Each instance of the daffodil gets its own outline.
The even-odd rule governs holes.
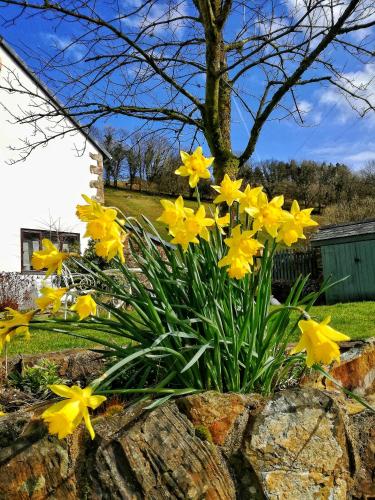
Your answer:
[[[231,253],[235,254],[244,258],[248,261],[250,265],[253,265],[253,260],[263,246],[260,242],[253,238],[254,232],[248,230],[241,232],[241,226],[237,225],[233,230],[231,236],[225,239],[225,243],[229,248]]]
[[[199,244],[199,241],[196,233],[189,232],[186,225],[184,221],[181,221],[180,223],[173,227],[172,235],[174,236],[170,242],[176,245],[181,245],[185,253],[186,252],[190,243]]]
[[[243,194],[240,189],[242,183],[242,179],[232,181],[228,175],[229,174],[225,174],[224,178],[219,186],[213,186],[211,187],[220,194],[213,200],[215,204],[226,202],[228,206],[232,205],[234,201],[238,201],[242,198]]]
[[[116,209],[104,207],[99,203],[85,195],[82,196],[88,205],[77,205],[77,209],[76,214],[82,221],[87,223],[85,236],[90,237],[96,240],[95,251],[97,255],[109,261],[118,256],[121,262],[125,262],[123,247],[123,243],[127,235],[121,226],[125,221],[120,220]]]
[[[311,227],[319,224],[311,218],[312,208],[301,210],[298,203],[295,199],[291,206],[290,217],[283,223],[278,232],[277,239],[278,242],[282,241],[288,246],[290,246],[298,241],[298,239],[306,239],[306,238],[302,230],[306,227]]]
[[[95,250],[96,254],[109,262],[111,260],[117,256],[122,263],[126,262],[125,261],[124,252],[124,245],[123,236],[119,234],[113,234],[104,239],[100,240],[95,243]]]
[[[189,208],[184,207],[184,199],[180,195],[175,202],[170,202],[172,201],[166,199],[160,200],[160,202],[164,209],[162,215],[156,220],[171,227],[175,226],[188,215],[192,214],[193,210]]]
[[[55,272],[60,275],[62,271],[62,262],[71,256],[78,254],[65,252],[60,252],[52,242],[48,239],[42,239],[42,250],[34,252],[32,258],[32,265],[35,270],[47,269],[46,277]]]
[[[194,214],[194,212],[181,219],[178,223],[170,228],[170,233],[174,238],[170,241],[174,244],[180,244],[186,252],[189,244],[190,243],[199,244],[198,235],[207,241],[209,241],[209,233],[207,227],[211,226],[215,223],[213,219],[206,217],[205,207],[202,204]]]
[[[242,279],[245,275],[251,271],[249,263],[245,258],[233,252],[229,252],[226,256],[221,259],[218,263],[219,268],[229,266],[227,270],[228,275],[232,278],[238,279]]]
[[[218,207],[216,207],[214,218],[214,220],[221,234],[225,235],[225,232],[223,228],[228,227],[230,223],[230,214],[229,212],[223,216],[220,216],[220,211]]]
[[[49,388],[56,394],[66,399],[56,403],[43,412],[42,419],[47,423],[50,434],[57,434],[58,438],[62,439],[73,432],[82,421],[83,419],[92,439],[96,436],[89,415],[88,408],[95,409],[99,407],[107,398],[99,395],[93,395],[91,386],[83,389],[77,386],[69,387],[63,384],[49,385]]]
[[[267,195],[262,192],[258,195],[257,206],[247,211],[254,219],[253,226],[253,230],[256,232],[264,228],[272,237],[276,238],[278,230],[283,223],[294,218],[289,213],[282,209],[284,203],[284,199],[283,195],[274,197],[271,201],[268,201]]]
[[[61,306],[61,301],[63,297],[67,292],[70,288],[53,288],[44,286],[40,289],[42,296],[37,298],[35,302],[39,309],[43,311],[52,305],[52,312],[55,313],[58,311]]]
[[[184,222],[185,228],[187,232],[196,235],[200,236],[207,241],[209,241],[209,233],[207,227],[211,226],[216,222],[211,218],[206,218],[205,208],[202,204],[198,209],[195,214],[187,216]],[[172,229],[172,235],[173,233],[173,227]]]
[[[284,242],[287,246],[290,246],[298,241],[298,239],[306,239],[306,237],[304,236],[302,227],[295,223],[295,221],[288,221],[282,225],[277,234],[276,242]]]
[[[87,205],[77,205],[76,210],[76,214],[79,219],[84,222],[88,222],[97,218],[102,215],[102,205],[96,201],[92,199],[86,195],[82,194],[82,198],[86,201]]]
[[[0,417],[7,415],[6,414],[5,412],[1,411],[0,412]]]
[[[221,259],[218,264],[219,267],[230,266],[228,270],[229,276],[239,279],[252,270],[249,267],[254,264],[254,258],[259,252],[263,245],[255,239],[253,238],[254,232],[252,231],[247,231],[241,232],[241,226],[237,225],[233,230],[231,236],[224,240],[229,249],[228,254]]]
[[[70,309],[78,313],[80,321],[92,315],[95,315],[97,310],[97,306],[91,295],[84,295],[79,297],[74,305]]]
[[[180,153],[183,165],[178,168],[174,173],[181,176],[189,176],[189,184],[191,188],[196,187],[200,179],[209,179],[211,175],[208,169],[211,165],[214,159],[213,157],[204,158],[202,151],[202,147],[198,146],[195,151],[191,154],[181,151]]]
[[[257,208],[259,194],[262,192],[263,188],[261,187],[251,188],[251,186],[247,185],[243,193],[243,196],[239,199],[240,205],[240,210],[239,208],[240,213],[246,212],[251,216],[254,208]]]
[[[80,220],[87,223],[85,237],[90,237],[96,240],[101,239],[106,237],[108,230],[112,224],[116,224],[117,213],[116,209],[104,207],[99,203],[85,195],[81,195],[87,203],[87,205],[77,205],[76,210],[76,214]]]
[[[292,349],[291,354],[306,351],[307,353],[306,363],[309,368],[316,363],[329,364],[334,361],[340,362],[340,352],[339,347],[336,342],[350,340],[350,337],[335,330],[328,325],[332,319],[328,316],[325,320],[319,323],[311,319],[299,321],[298,325],[302,333],[299,341],[296,346]]]
[[[9,307],[5,309],[11,316],[11,318],[7,320],[0,320],[0,351],[1,353],[6,343],[10,342],[13,336],[17,334],[23,334],[28,341],[29,337],[30,339],[29,324],[36,312],[36,309],[25,313],[21,313]]]
[[[294,200],[291,207],[291,215],[294,217],[295,221],[303,227],[312,227],[318,225],[318,223],[311,218],[311,214],[314,208],[310,208],[301,210],[297,201],[295,200]]]

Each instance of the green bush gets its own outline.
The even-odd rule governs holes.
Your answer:
[[[50,397],[49,385],[66,383],[66,381],[59,376],[57,364],[46,359],[32,366],[27,366],[23,368],[21,373],[16,371],[10,373],[8,377],[11,384],[18,389],[28,392],[40,399]]]

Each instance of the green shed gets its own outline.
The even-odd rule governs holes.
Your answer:
[[[348,302],[352,301],[375,300],[375,219],[356,222],[326,226],[313,235],[311,241],[312,247],[320,247],[321,253],[324,278],[331,276],[336,280],[348,276],[346,280],[327,291],[326,296],[327,303]]]

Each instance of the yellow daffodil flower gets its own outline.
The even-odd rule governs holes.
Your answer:
[[[240,210],[239,208],[240,213],[245,212],[252,216],[253,209],[258,207],[258,198],[263,189],[262,187],[251,188],[250,185],[247,185],[243,193],[243,196],[239,199],[240,205]]]
[[[320,323],[319,323],[311,319],[307,320],[301,320],[298,324],[302,334],[300,339],[296,346],[292,349],[291,354],[306,351],[307,355],[306,363],[309,368],[316,363],[329,364],[335,360],[340,363],[340,352],[339,347],[336,342],[350,340],[350,337],[339,332],[328,326],[331,319],[332,318],[328,317]]]
[[[259,252],[263,245],[255,239],[253,238],[254,232],[250,231],[245,231],[241,233],[241,226],[237,225],[233,230],[231,235],[232,236],[224,240],[229,249],[228,254],[221,259],[218,263],[219,267],[230,266],[228,270],[229,275],[238,279],[242,278],[246,273],[251,272],[250,265],[254,265],[254,258]]]
[[[211,218],[206,218],[205,207],[201,205],[195,214],[187,216],[184,222],[185,228],[187,232],[196,235],[200,236],[207,241],[209,241],[209,233],[207,227],[211,226],[216,222]]]
[[[21,313],[9,307],[5,310],[12,316],[11,319],[5,320],[0,320],[0,351],[1,353],[6,343],[10,342],[13,336],[19,334],[23,334],[28,341],[30,337],[29,324],[36,312],[36,309],[25,313]]]
[[[82,421],[83,419],[92,439],[96,436],[89,415],[88,408],[95,409],[99,407],[106,399],[106,397],[92,394],[92,387],[87,387],[83,389],[77,386],[69,387],[63,384],[49,385],[49,387],[54,393],[66,399],[56,403],[43,412],[42,419],[47,423],[50,434],[57,434],[58,438],[62,439],[73,432]]]
[[[36,299],[36,303],[37,307],[43,311],[48,308],[46,307],[52,306],[52,312],[56,314],[61,306],[61,301],[63,297],[67,292],[70,288],[52,288],[44,286],[41,290],[42,296]]]
[[[211,187],[220,194],[214,199],[214,203],[217,204],[222,202],[226,202],[228,206],[232,205],[234,201],[238,201],[242,198],[243,194],[240,189],[242,183],[242,179],[232,181],[229,176],[225,174],[224,178],[220,185],[221,186],[213,186]]]
[[[298,239],[307,239],[303,233],[303,229],[306,227],[311,227],[319,224],[311,218],[312,208],[301,210],[300,209],[298,202],[294,199],[291,209],[290,213],[291,217],[282,225],[278,233],[276,241],[282,241],[288,246],[290,246],[298,241]]]
[[[91,315],[95,315],[97,310],[97,306],[91,295],[85,295],[79,297],[74,305],[69,309],[77,312],[81,321]]]
[[[95,245],[95,250],[96,254],[109,262],[109,261],[113,259],[116,255],[123,264],[125,262],[124,251],[124,245],[123,238],[120,234],[119,236],[113,235],[105,239],[99,240]]]
[[[233,230],[231,236],[225,239],[225,243],[229,248],[231,252],[240,256],[244,258],[248,261],[250,265],[253,265],[253,258],[258,254],[260,250],[263,246],[260,242],[253,238],[254,232],[248,230],[241,232],[241,226],[237,225]]]
[[[0,412],[0,417],[7,415],[6,414],[5,412],[1,411]]]
[[[302,227],[298,225],[295,221],[288,221],[282,225],[277,234],[276,242],[284,242],[288,246],[290,246],[298,241],[298,239],[306,239],[306,237],[304,236]]]
[[[189,176],[189,184],[191,188],[196,187],[200,179],[209,179],[211,175],[208,169],[211,165],[214,159],[213,157],[205,158],[202,152],[202,147],[198,146],[195,151],[191,154],[181,151],[180,153],[183,165],[178,168],[174,173],[180,176]]]
[[[99,203],[85,195],[82,196],[88,205],[77,205],[77,209],[76,214],[82,221],[87,223],[85,236],[90,237],[97,241],[95,245],[95,251],[97,255],[109,261],[118,256],[121,262],[125,262],[123,247],[123,243],[127,235],[121,226],[126,222],[119,219],[116,209],[104,207]]]
[[[77,205],[76,210],[76,214],[79,219],[84,222],[87,222],[85,237],[90,237],[96,240],[101,239],[106,237],[108,229],[112,224],[116,224],[115,221],[117,217],[117,211],[112,208],[108,208],[104,207],[99,203],[85,195],[81,195],[87,203],[87,205]]]
[[[261,192],[258,197],[257,206],[252,209],[248,209],[248,213],[254,218],[253,229],[256,232],[264,228],[273,238],[276,238],[278,230],[283,223],[293,219],[292,215],[282,209],[284,198],[283,196],[276,196],[269,202],[266,193]]]
[[[60,252],[52,242],[48,239],[42,239],[42,251],[34,251],[32,258],[32,267],[36,270],[48,269],[47,270],[46,276],[48,276],[55,272],[60,275],[62,271],[62,262],[71,256],[75,256],[78,254],[65,252]]]
[[[232,278],[238,279],[242,279],[247,273],[251,272],[249,262],[247,262],[245,258],[238,255],[233,252],[229,252],[226,256],[221,259],[218,263],[219,268],[226,266],[229,266],[227,270],[228,275]]]
[[[171,241],[171,243],[177,245],[181,245],[185,253],[186,252],[190,243],[199,244],[199,241],[196,233],[189,232],[184,221],[181,221],[178,225],[174,226],[171,234],[175,237]]]
[[[200,236],[207,241],[209,241],[209,233],[207,229],[215,223],[213,219],[206,217],[205,207],[202,204],[198,209],[196,213],[193,213],[180,220],[175,226],[170,227],[170,234],[175,237],[170,242],[174,244],[180,244],[183,248],[186,252],[189,244],[190,243],[199,244],[198,236]]]
[[[180,195],[175,202],[170,202],[172,201],[166,199],[160,200],[161,205],[162,205],[164,210],[161,216],[157,220],[171,227],[175,226],[188,215],[193,214],[193,210],[189,208],[184,207],[184,199]]]
[[[102,215],[103,211],[103,208],[101,204],[86,195],[82,194],[82,198],[86,201],[87,205],[77,205],[76,210],[76,214],[79,219],[84,222],[88,222],[94,220]]]
[[[295,200],[294,200],[291,207],[291,214],[294,218],[297,224],[299,224],[303,227],[312,227],[318,225],[318,223],[311,218],[311,213],[313,210],[313,208],[310,208],[301,210],[297,201]]]
[[[229,226],[230,222],[230,215],[229,211],[226,215],[220,217],[220,211],[218,207],[216,207],[214,218],[216,224],[221,234],[224,235],[225,233],[226,232],[222,229]]]

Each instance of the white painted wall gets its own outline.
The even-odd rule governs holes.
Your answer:
[[[32,137],[33,129],[32,125],[11,123],[12,119],[9,110],[18,115],[31,104],[30,96],[13,93],[0,89],[0,271],[21,271],[21,255],[20,228],[49,230],[51,221],[59,226],[60,231],[75,232],[84,233],[84,225],[75,217],[75,207],[81,200],[82,193],[95,197],[96,189],[89,188],[90,180],[96,180],[98,176],[90,173],[90,164],[96,163],[90,158],[89,153],[100,153],[79,131],[51,141],[46,147],[37,148],[25,161],[14,164],[8,164],[19,157],[19,153],[12,151],[10,147],[20,147],[23,139]],[[14,71],[24,86],[35,91],[36,87],[24,71],[20,69],[0,46],[0,85],[5,85]],[[41,128],[48,133],[49,124],[45,119]],[[81,151],[86,149],[81,157],[77,150]],[[81,250],[85,243],[81,238]]]

